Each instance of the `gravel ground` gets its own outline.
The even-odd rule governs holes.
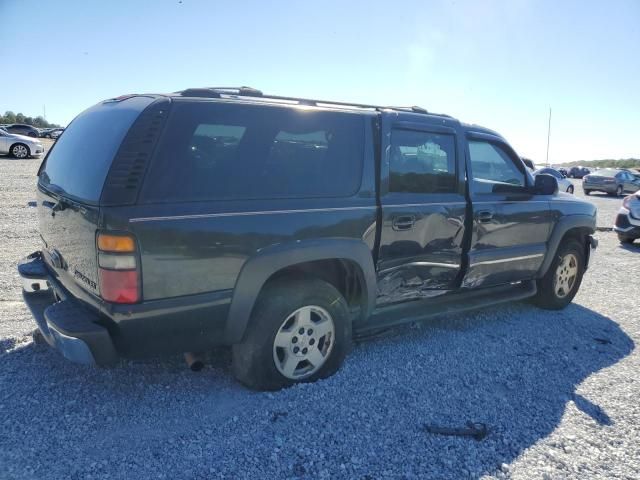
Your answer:
[[[38,247],[34,210],[25,207],[32,194],[38,160],[18,161],[0,157],[0,371],[0,479],[161,478],[174,479],[242,478],[521,478],[640,478],[640,379],[640,358],[633,343],[640,339],[640,309],[636,298],[640,247],[621,247],[612,233],[599,231],[600,249],[574,303],[562,312],[545,312],[521,302],[468,314],[443,317],[419,326],[399,328],[389,337],[357,344],[341,372],[328,380],[275,393],[251,393],[232,381],[228,351],[213,352],[210,364],[198,375],[187,370],[180,358],[124,363],[114,369],[97,369],[69,363],[49,347],[33,344],[29,335],[35,325],[22,302],[15,262]],[[423,431],[425,422],[462,427],[468,420],[487,423],[490,432],[484,440],[438,436]],[[609,226],[620,201],[594,195],[591,199],[602,207],[601,224]]]

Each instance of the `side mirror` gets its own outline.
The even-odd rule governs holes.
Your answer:
[[[554,176],[547,174],[539,174],[535,176],[534,191],[536,194],[543,195],[554,195],[558,193],[558,185],[557,180]]]

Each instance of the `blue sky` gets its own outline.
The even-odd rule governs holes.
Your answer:
[[[402,1],[208,1],[202,0],[72,1],[0,0],[0,56],[3,66],[0,78],[0,111],[11,110],[29,115],[41,115],[46,104],[47,120],[64,124],[85,108],[101,100],[126,93],[174,91],[188,87],[248,85],[275,94],[393,105],[417,105],[499,130],[520,154],[541,162],[545,158],[548,108],[553,107],[550,159],[555,162],[583,159],[640,157],[640,0],[586,1],[508,0]]]

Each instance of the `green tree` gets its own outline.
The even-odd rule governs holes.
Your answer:
[[[14,112],[10,111],[6,111],[4,117],[4,119],[2,123],[15,123],[16,121],[16,116]]]

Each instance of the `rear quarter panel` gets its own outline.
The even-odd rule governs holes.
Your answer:
[[[108,229],[132,231],[138,239],[141,255],[144,300],[149,300],[187,295],[233,288],[241,269],[246,261],[262,249],[269,246],[319,238],[343,238],[362,239],[373,251],[375,240],[376,210],[375,197],[339,199],[274,200],[243,202],[215,202],[162,206],[113,207],[105,210],[105,220]]]

